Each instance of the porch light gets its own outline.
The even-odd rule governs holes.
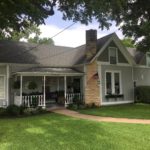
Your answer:
[[[98,73],[95,73],[93,76],[94,79],[99,79]]]

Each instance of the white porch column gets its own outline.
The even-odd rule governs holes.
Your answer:
[[[43,92],[44,99],[44,103],[43,108],[47,107],[46,106],[46,99],[45,86],[45,81],[46,77],[44,75],[43,81],[44,87],[43,85],[43,90],[44,94]]]
[[[59,93],[59,77],[57,77],[57,90]]]
[[[9,104],[9,100],[10,94],[9,96],[10,92],[9,94],[10,91],[9,88],[10,90],[9,83],[10,82],[9,79],[10,75],[9,70],[9,65],[7,65],[7,82],[6,80],[7,84],[7,105],[6,103],[7,107]]]
[[[67,86],[66,80],[66,76],[64,76],[64,94],[66,100],[66,98]]]
[[[23,77],[24,76],[20,75],[20,101],[22,105],[22,85]]]

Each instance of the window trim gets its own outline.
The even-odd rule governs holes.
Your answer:
[[[112,46],[108,47],[108,52],[109,50],[108,55],[109,58],[107,59],[109,60],[109,64],[114,65],[118,64],[118,48],[114,47],[110,47]],[[110,48],[114,48],[116,51],[116,64],[111,64],[110,61]]]
[[[107,73],[111,73],[111,82],[112,86],[111,84],[112,91],[112,95],[115,94],[115,80],[114,75],[115,73],[119,73],[119,77],[120,87],[119,86],[120,90],[120,93],[117,95],[119,95],[123,94],[122,90],[123,92],[122,87],[122,74],[120,70],[109,70],[105,71],[105,95],[110,95],[108,94],[107,94],[107,90],[106,86],[107,88],[106,81],[106,75]]]
[[[4,79],[4,97],[0,97],[0,100],[2,100],[6,98],[6,75],[4,75],[0,74],[0,77],[3,77]]]
[[[146,66],[149,67],[150,67],[148,64],[148,55],[150,55],[150,52],[146,52]]]

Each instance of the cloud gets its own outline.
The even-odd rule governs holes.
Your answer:
[[[122,38],[123,38],[122,32],[118,30],[118,28],[114,25],[109,29],[111,30],[105,30],[101,31],[98,27],[98,24],[94,24],[96,23],[85,26],[87,25],[76,24],[59,34],[55,37],[53,39],[55,43],[55,45],[67,46],[72,47],[76,47],[85,43],[85,31],[89,29],[96,29],[98,33],[98,38],[102,37],[109,34],[113,32],[116,32],[119,37]],[[41,37],[52,37],[63,30],[63,28],[59,27],[59,26],[47,24],[48,25],[41,25],[40,27],[41,33]]]

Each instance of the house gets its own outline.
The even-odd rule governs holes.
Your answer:
[[[0,41],[0,106],[5,107],[11,104],[21,105],[23,104],[29,107],[33,106],[35,103],[40,106],[45,107],[55,103],[66,105],[73,102],[74,99],[83,100],[85,104],[94,104],[98,106],[105,105],[129,103],[134,102],[134,85],[150,85],[150,80],[149,76],[150,72],[150,53],[143,54],[143,53],[137,51],[133,48],[125,48],[115,33],[110,34],[97,40],[97,30],[86,30],[86,44],[75,48],[66,47],[50,45],[42,45],[10,41]]]

